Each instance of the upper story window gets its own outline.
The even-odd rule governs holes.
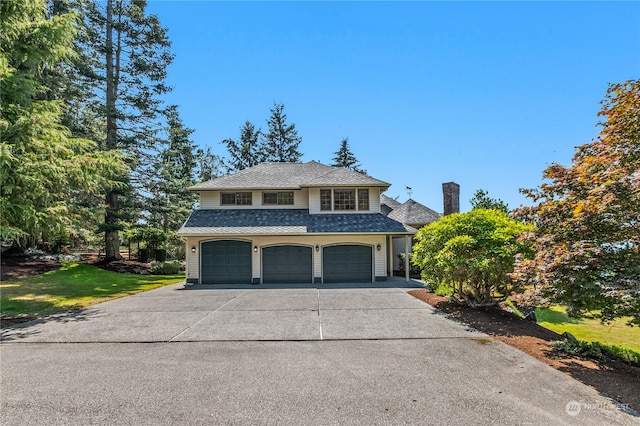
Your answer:
[[[221,205],[252,205],[252,192],[237,192],[233,193],[221,193]]]
[[[331,190],[329,189],[321,189],[320,192],[320,207],[322,211],[331,211],[332,209],[332,197]]]
[[[285,191],[283,192],[263,192],[263,205],[294,205],[294,195],[293,191]]]
[[[358,210],[369,210],[369,190],[367,189],[358,189]]]
[[[320,211],[370,211],[369,194],[369,189],[365,188],[357,189],[334,189],[320,189]]]
[[[356,204],[355,189],[335,189],[334,192],[334,210],[356,210]]]

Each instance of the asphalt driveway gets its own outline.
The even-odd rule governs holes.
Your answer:
[[[0,424],[106,424],[113,425],[200,424],[367,424],[499,424],[564,425],[640,424],[639,417],[628,412],[594,390],[520,352],[453,321],[407,294],[404,281],[391,281],[377,286],[341,288],[317,288],[311,286],[211,288],[174,285],[101,304],[84,310],[3,330],[0,346]]]

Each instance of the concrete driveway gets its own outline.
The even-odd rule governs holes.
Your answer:
[[[210,286],[187,286],[177,284],[96,305],[76,313],[56,316],[2,331],[2,341],[77,343],[106,342],[256,341],[347,340],[376,339],[411,339],[469,337],[483,337],[480,333],[449,320],[428,305],[406,294],[407,290],[418,287],[416,283],[396,279],[380,284],[321,287],[300,285],[282,286],[237,286],[230,288]]]
[[[104,303],[81,311],[3,330],[0,346],[0,424],[150,424],[341,424],[551,424],[568,425],[639,424],[638,417],[628,413],[592,389],[522,353],[443,316],[429,306],[409,296],[404,281],[392,281],[381,285],[343,289],[294,286],[289,288],[243,287],[221,289],[175,285]]]

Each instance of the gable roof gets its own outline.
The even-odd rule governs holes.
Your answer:
[[[235,209],[231,210],[195,210],[177,234],[186,236],[197,235],[226,234],[251,234],[255,235],[268,234],[349,233],[415,234],[416,230],[381,214],[335,214],[311,215],[307,210],[297,209]]]
[[[412,225],[410,226],[417,225],[421,226],[436,221],[441,217],[440,213],[433,210],[411,199],[410,199],[389,213],[388,217],[405,224]]]
[[[338,186],[373,186],[389,188],[390,184],[357,172],[346,169],[328,166],[314,161],[306,163],[265,163],[228,175],[217,178],[191,186],[189,189],[193,191],[205,190],[254,189],[299,189],[303,187]]]

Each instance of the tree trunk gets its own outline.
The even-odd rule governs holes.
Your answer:
[[[117,134],[116,111],[116,85],[114,69],[113,32],[113,0],[107,0],[106,11],[106,47],[105,51],[106,69],[106,149],[116,149],[117,145],[116,132]],[[119,250],[119,234],[117,229],[107,229],[105,232],[105,257],[107,261],[118,260],[122,259]],[[105,198],[106,202],[105,224],[116,225],[117,219],[115,212],[117,208],[117,194],[112,191],[108,191]]]
[[[119,251],[120,244],[119,233],[117,229],[107,229],[105,232],[105,260],[108,261],[121,260],[122,258]],[[106,195],[106,207],[105,222],[106,224],[116,226],[117,222],[117,218],[112,213],[113,210],[117,208],[117,197],[115,193],[111,192]]]

